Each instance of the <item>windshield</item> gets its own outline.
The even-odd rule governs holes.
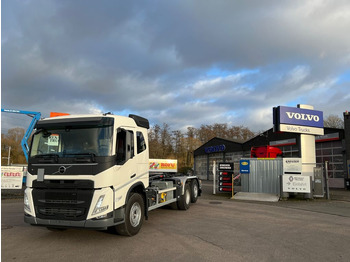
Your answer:
[[[113,126],[105,126],[103,127],[72,128],[52,129],[47,128],[38,130],[34,135],[30,155],[32,157],[50,155],[61,157],[74,157],[77,155],[85,155],[83,154],[98,156],[110,156],[112,153],[112,144]]]

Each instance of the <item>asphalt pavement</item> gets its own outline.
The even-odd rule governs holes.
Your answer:
[[[2,226],[1,237],[1,261],[121,261],[201,261],[316,261],[349,261],[350,253],[349,245],[350,241],[350,192],[343,190],[333,190],[331,194],[332,200],[318,199],[313,200],[295,199],[273,203],[257,201],[246,201],[231,199],[231,195],[221,193],[212,195],[212,181],[203,181],[203,195],[187,211],[183,211],[161,208],[150,212],[149,220],[145,221],[139,234],[133,237],[124,237],[101,231],[82,229],[71,229],[61,232],[52,232],[42,227],[34,227],[23,222],[23,199],[19,198],[2,200],[1,209]]]
[[[313,211],[311,212],[316,212],[328,214],[332,214],[346,217],[350,217],[350,190],[342,189],[330,189],[330,200],[326,200],[326,194],[323,198],[305,199],[301,196],[297,196],[291,197],[286,200],[281,200],[276,202],[251,201],[232,199],[232,193],[219,193],[213,194],[213,181],[202,180],[202,187],[203,193],[201,198],[210,200],[225,201],[241,202],[254,203],[262,205],[269,205],[279,207]],[[235,187],[235,193],[240,192],[240,187]]]

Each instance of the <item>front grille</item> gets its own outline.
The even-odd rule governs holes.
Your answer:
[[[37,217],[44,219],[71,220],[75,221],[84,220],[87,218],[88,213],[91,203],[93,195],[93,190],[89,190],[63,189],[33,189],[32,193]]]
[[[94,187],[94,182],[90,180],[48,180],[40,181],[34,180],[33,183],[33,188],[35,188],[50,189],[48,188],[55,189],[93,189]]]
[[[39,200],[38,201],[42,203],[53,204],[83,204],[84,202],[85,201],[69,200],[56,200],[48,199],[42,200],[43,199]]]
[[[64,215],[67,219],[68,217],[73,218],[77,218],[83,215],[84,211],[85,210],[74,209],[56,208],[39,208],[39,213],[46,216],[51,216]]]

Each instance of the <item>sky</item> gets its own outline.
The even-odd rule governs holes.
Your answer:
[[[190,126],[195,127],[217,123],[226,123],[231,126],[245,126],[255,132],[263,131],[272,127],[272,108],[280,105],[295,107],[299,104],[308,104],[323,112],[325,117],[335,114],[342,118],[342,113],[350,109],[350,4],[348,0],[327,1],[301,0],[286,1],[182,0],[174,1],[152,0],[146,1],[74,0],[1,0],[1,108],[42,112],[42,117],[48,117],[51,112],[64,112],[74,114],[89,114],[111,112],[117,115],[137,114],[149,119],[151,125],[167,123],[172,130],[185,130]],[[27,127],[31,119],[25,115],[1,113],[1,132],[17,126]]]

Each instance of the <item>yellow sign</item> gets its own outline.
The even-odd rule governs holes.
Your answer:
[[[152,172],[177,172],[177,160],[165,159],[150,159],[149,162],[149,170]]]

